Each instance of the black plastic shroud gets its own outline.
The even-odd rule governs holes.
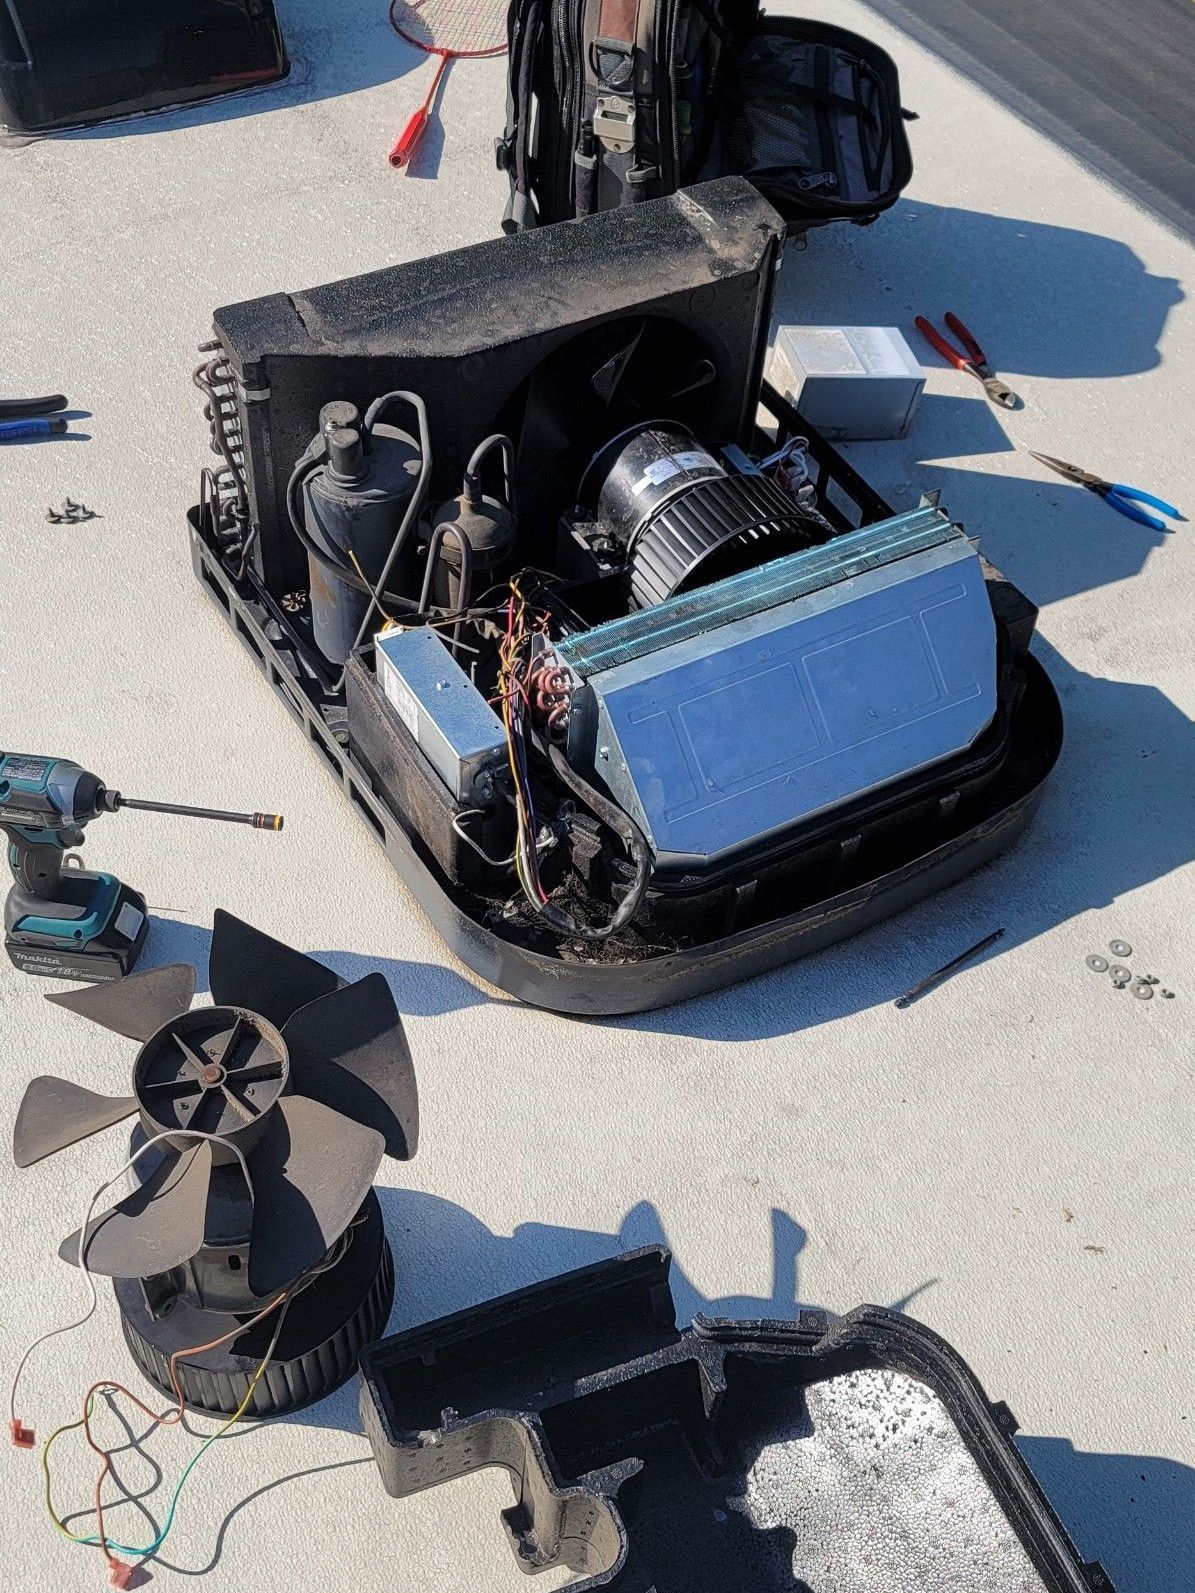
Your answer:
[[[502,1514],[515,1554],[527,1571],[566,1565],[581,1576],[575,1592],[600,1587],[631,1593],[723,1593],[799,1591],[785,1532],[747,1521],[736,1456],[768,1442],[779,1406],[798,1406],[813,1386],[857,1372],[902,1373],[934,1394],[976,1466],[974,1488],[988,1494],[983,1511],[1021,1564],[1014,1534],[1048,1593],[1112,1593],[1112,1583],[1097,1562],[1085,1565],[1012,1440],[1018,1423],[1004,1403],[990,1403],[972,1372],[948,1343],[906,1315],[864,1305],[842,1317],[804,1309],[794,1322],[697,1320],[678,1331],[666,1249],[650,1247],[590,1266],[396,1336],[368,1348],[361,1358],[362,1416],[386,1490],[398,1498],[494,1464],[510,1471],[516,1503]],[[956,1531],[961,1489],[950,1486],[939,1495],[915,1497],[915,1533],[929,1539]],[[902,1467],[899,1487],[912,1492],[911,1471]],[[859,1405],[862,1423],[876,1420]]]

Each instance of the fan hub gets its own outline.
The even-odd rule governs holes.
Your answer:
[[[185,1132],[215,1135],[229,1144],[213,1144],[213,1159],[217,1164],[234,1159],[233,1144],[244,1154],[259,1140],[270,1110],[288,1088],[290,1069],[288,1049],[277,1027],[245,1007],[218,1006],[190,1010],[168,1021],[144,1043],[134,1068],[134,1089],[147,1135],[178,1132],[177,1147],[183,1149],[195,1143]]]

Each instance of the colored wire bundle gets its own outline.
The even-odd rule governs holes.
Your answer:
[[[499,648],[499,697],[515,796],[517,827],[515,854],[516,873],[526,898],[538,913],[549,900],[539,876],[537,843],[538,826],[532,794],[527,760],[526,719],[530,706],[527,673],[527,657],[532,631],[528,624],[526,602],[516,578],[510,582],[510,593],[506,607],[506,631]]]
[[[544,695],[540,705],[551,732],[554,713],[558,733],[568,704],[564,672],[536,665],[535,637],[548,638],[548,615],[543,612],[533,625],[528,624],[526,602],[516,577],[510,582],[505,635],[499,647],[499,701],[507,736],[508,756],[514,785],[517,822],[515,866],[525,896],[538,915],[561,934],[590,944],[606,940],[627,927],[642,902],[651,877],[651,853],[641,829],[622,808],[593,788],[569,764],[562,748],[551,739],[545,747],[535,736],[532,714],[533,696]],[[553,774],[621,840],[635,868],[633,883],[607,923],[595,927],[580,923],[572,914],[549,900],[538,870],[538,825],[531,788],[527,752],[529,739],[550,764]]]
[[[58,1428],[46,1439],[41,1452],[45,1504],[57,1530],[74,1543],[99,1547],[108,1565],[111,1586],[127,1588],[135,1567],[115,1557],[120,1553],[138,1561],[158,1551],[173,1526],[180,1493],[200,1457],[244,1416],[274,1357],[291,1301],[319,1277],[341,1260],[351,1240],[353,1223],[327,1256],[246,1321],[236,1320],[228,1332],[213,1340],[175,1350],[169,1358],[169,1375],[175,1403],[160,1413],[153,1411],[126,1386],[108,1378],[97,1382],[85,1394],[81,1417]],[[277,1311],[278,1315],[267,1350],[250,1378],[244,1397],[235,1412],[213,1433],[206,1437],[186,1464],[173,1491],[162,1527],[148,1544],[130,1547],[109,1538],[104,1520],[103,1485],[112,1472],[112,1453],[96,1440],[91,1424],[97,1398],[106,1391],[125,1396],[151,1423],[150,1433],[164,1426],[185,1425],[186,1407],[179,1366],[189,1356],[209,1352],[244,1334]],[[15,1442],[26,1449],[33,1446],[35,1434],[16,1417],[17,1390],[27,1363],[39,1345],[85,1324],[99,1307],[94,1279],[87,1265],[86,1249],[94,1212],[101,1198],[148,1152],[163,1141],[183,1137],[222,1145],[237,1158],[251,1195],[254,1187],[241,1149],[222,1136],[193,1130],[177,1130],[149,1137],[91,1197],[79,1235],[78,1262],[89,1292],[89,1305],[84,1315],[35,1339],[21,1358],[10,1387],[10,1425]],[[54,1509],[50,1467],[50,1449],[63,1434],[82,1429],[88,1445],[100,1457],[101,1467],[94,1492],[95,1533],[73,1533]]]
[[[289,1293],[281,1295],[247,1323],[238,1322],[230,1332],[209,1344],[192,1346],[176,1351],[170,1358],[171,1381],[179,1400],[177,1406],[162,1414],[153,1413],[138,1397],[121,1384],[106,1380],[93,1385],[86,1395],[82,1417],[53,1431],[43,1446],[41,1459],[46,1507],[57,1530],[73,1543],[99,1547],[109,1566],[113,1586],[127,1585],[129,1568],[114,1557],[120,1553],[139,1560],[158,1552],[171,1530],[182,1489],[199,1459],[243,1417],[274,1355],[281,1334],[290,1297]],[[151,1431],[158,1427],[178,1424],[186,1413],[179,1387],[176,1362],[182,1357],[216,1348],[255,1325],[277,1309],[279,1313],[268,1348],[251,1378],[239,1407],[215,1432],[207,1436],[185,1466],[172,1493],[163,1524],[148,1545],[131,1546],[112,1540],[106,1532],[102,1494],[103,1484],[111,1472],[111,1452],[97,1442],[90,1427],[96,1396],[108,1390],[126,1396],[152,1423]],[[62,1434],[82,1428],[89,1446],[101,1459],[101,1469],[95,1486],[94,1507],[97,1529],[94,1534],[74,1534],[54,1510],[49,1456],[52,1445]]]

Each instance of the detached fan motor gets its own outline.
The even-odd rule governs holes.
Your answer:
[[[738,573],[825,538],[826,522],[805,512],[791,495],[764,474],[730,474],[685,426],[668,420],[639,424],[613,438],[592,460],[581,482],[579,500],[592,514],[597,525],[626,549],[629,606],[635,610],[649,608],[679,594]]]
[[[77,1265],[81,1240],[87,1271],[112,1277],[128,1346],[145,1376],[172,1397],[171,1358],[179,1350],[178,1383],[188,1407],[228,1415],[238,1410],[277,1331],[277,1342],[245,1415],[276,1415],[327,1395],[353,1373],[360,1349],[385,1327],[393,1295],[393,1267],[373,1182],[383,1155],[406,1161],[415,1153],[419,1125],[416,1083],[400,1016],[384,976],[376,973],[348,986],[321,964],[220,911],[216,912],[208,976],[214,1005],[191,1009],[196,970],[179,964],[47,998],[139,1043],[130,1096],[104,1097],[58,1077],[37,1077],[24,1094],[14,1130],[14,1159],[22,1168],[136,1114],[132,1151],[163,1135],[132,1167],[133,1191],[62,1242],[61,1257]],[[218,1349],[190,1350],[224,1338]],[[253,1323],[281,1295],[281,1305]]]

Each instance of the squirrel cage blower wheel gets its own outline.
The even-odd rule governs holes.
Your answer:
[[[415,1154],[419,1124],[416,1082],[400,1016],[381,973],[346,985],[331,969],[217,910],[209,962],[210,1006],[191,1008],[196,970],[181,964],[47,998],[138,1043],[130,1095],[110,1098],[58,1077],[40,1076],[27,1087],[14,1128],[14,1159],[23,1168],[134,1115],[130,1193],[62,1241],[61,1258],[113,1279],[126,1342],[143,1374],[162,1391],[199,1411],[230,1415],[250,1396],[245,1416],[273,1416],[322,1398],[354,1373],[359,1351],[385,1326],[393,1294],[393,1265],[372,1183],[384,1154],[405,1161]]]

